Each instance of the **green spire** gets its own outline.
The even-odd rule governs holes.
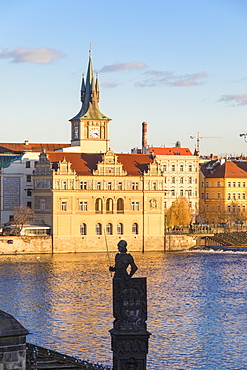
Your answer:
[[[81,98],[82,106],[80,112],[76,116],[72,118],[72,120],[77,119],[83,118],[92,119],[110,119],[102,114],[98,106],[99,98],[99,88],[98,77],[96,77],[96,84],[94,81],[94,77],[92,59],[92,53],[90,48],[89,55],[89,60],[86,81],[86,83],[84,79],[84,75],[82,76],[81,93]]]

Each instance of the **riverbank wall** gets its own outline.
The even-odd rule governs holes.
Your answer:
[[[61,253],[106,252],[106,242],[109,252],[116,252],[118,243],[120,238],[112,236],[107,237],[107,239],[103,236],[83,238],[71,238],[62,237],[54,239],[50,236],[0,236],[0,254],[6,254],[10,255],[21,254],[42,254]],[[128,250],[131,252],[166,251],[178,251],[190,249],[196,245],[196,240],[190,235],[183,234],[179,235],[168,234],[165,238],[148,238],[148,240],[144,240],[142,238],[128,237],[122,237],[128,241]]]

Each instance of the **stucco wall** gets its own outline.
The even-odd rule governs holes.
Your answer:
[[[29,254],[38,253],[36,254],[43,253],[52,253],[52,236],[35,237],[23,236],[0,236],[0,254]]]
[[[54,237],[52,249],[52,237],[50,236],[41,237],[15,236],[8,236],[0,237],[0,254],[27,254],[58,253],[93,252],[106,252],[106,243],[107,241],[108,250],[115,253],[117,250],[117,244],[121,238],[127,241],[129,251],[143,251],[143,241],[142,236],[123,236],[122,238],[113,236],[107,236],[106,240],[104,235],[88,237],[84,236],[76,237],[60,236],[62,237]],[[166,251],[186,250],[196,245],[196,241],[192,239],[192,237],[185,235],[167,235],[166,240]],[[144,251],[164,251],[164,237],[147,236],[144,241]]]

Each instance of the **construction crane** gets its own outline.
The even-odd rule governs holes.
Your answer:
[[[214,137],[200,136],[200,134],[198,131],[197,136],[190,136],[191,139],[196,139],[194,138],[198,139],[195,141],[197,141],[196,145],[196,149],[198,153],[199,156],[200,150],[200,139],[207,138],[221,138],[219,137]]]

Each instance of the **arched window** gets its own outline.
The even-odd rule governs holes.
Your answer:
[[[103,202],[101,198],[97,198],[95,202],[95,212],[98,213],[103,213]]]
[[[122,235],[123,233],[123,224],[122,223],[118,223],[117,226],[117,233],[118,235]]]
[[[132,234],[138,234],[138,224],[137,223],[133,223],[132,226]]]
[[[84,223],[83,222],[80,226],[80,234],[83,235],[87,235],[87,225]]]
[[[117,201],[117,213],[124,213],[124,200],[121,198],[120,197]]]
[[[101,223],[97,223],[96,226],[96,235],[102,235],[102,227]]]
[[[108,223],[106,226],[106,234],[108,235],[112,235],[113,233],[113,227],[111,223]]]
[[[113,200],[112,198],[108,198],[106,202],[106,212],[109,213],[113,213]]]

